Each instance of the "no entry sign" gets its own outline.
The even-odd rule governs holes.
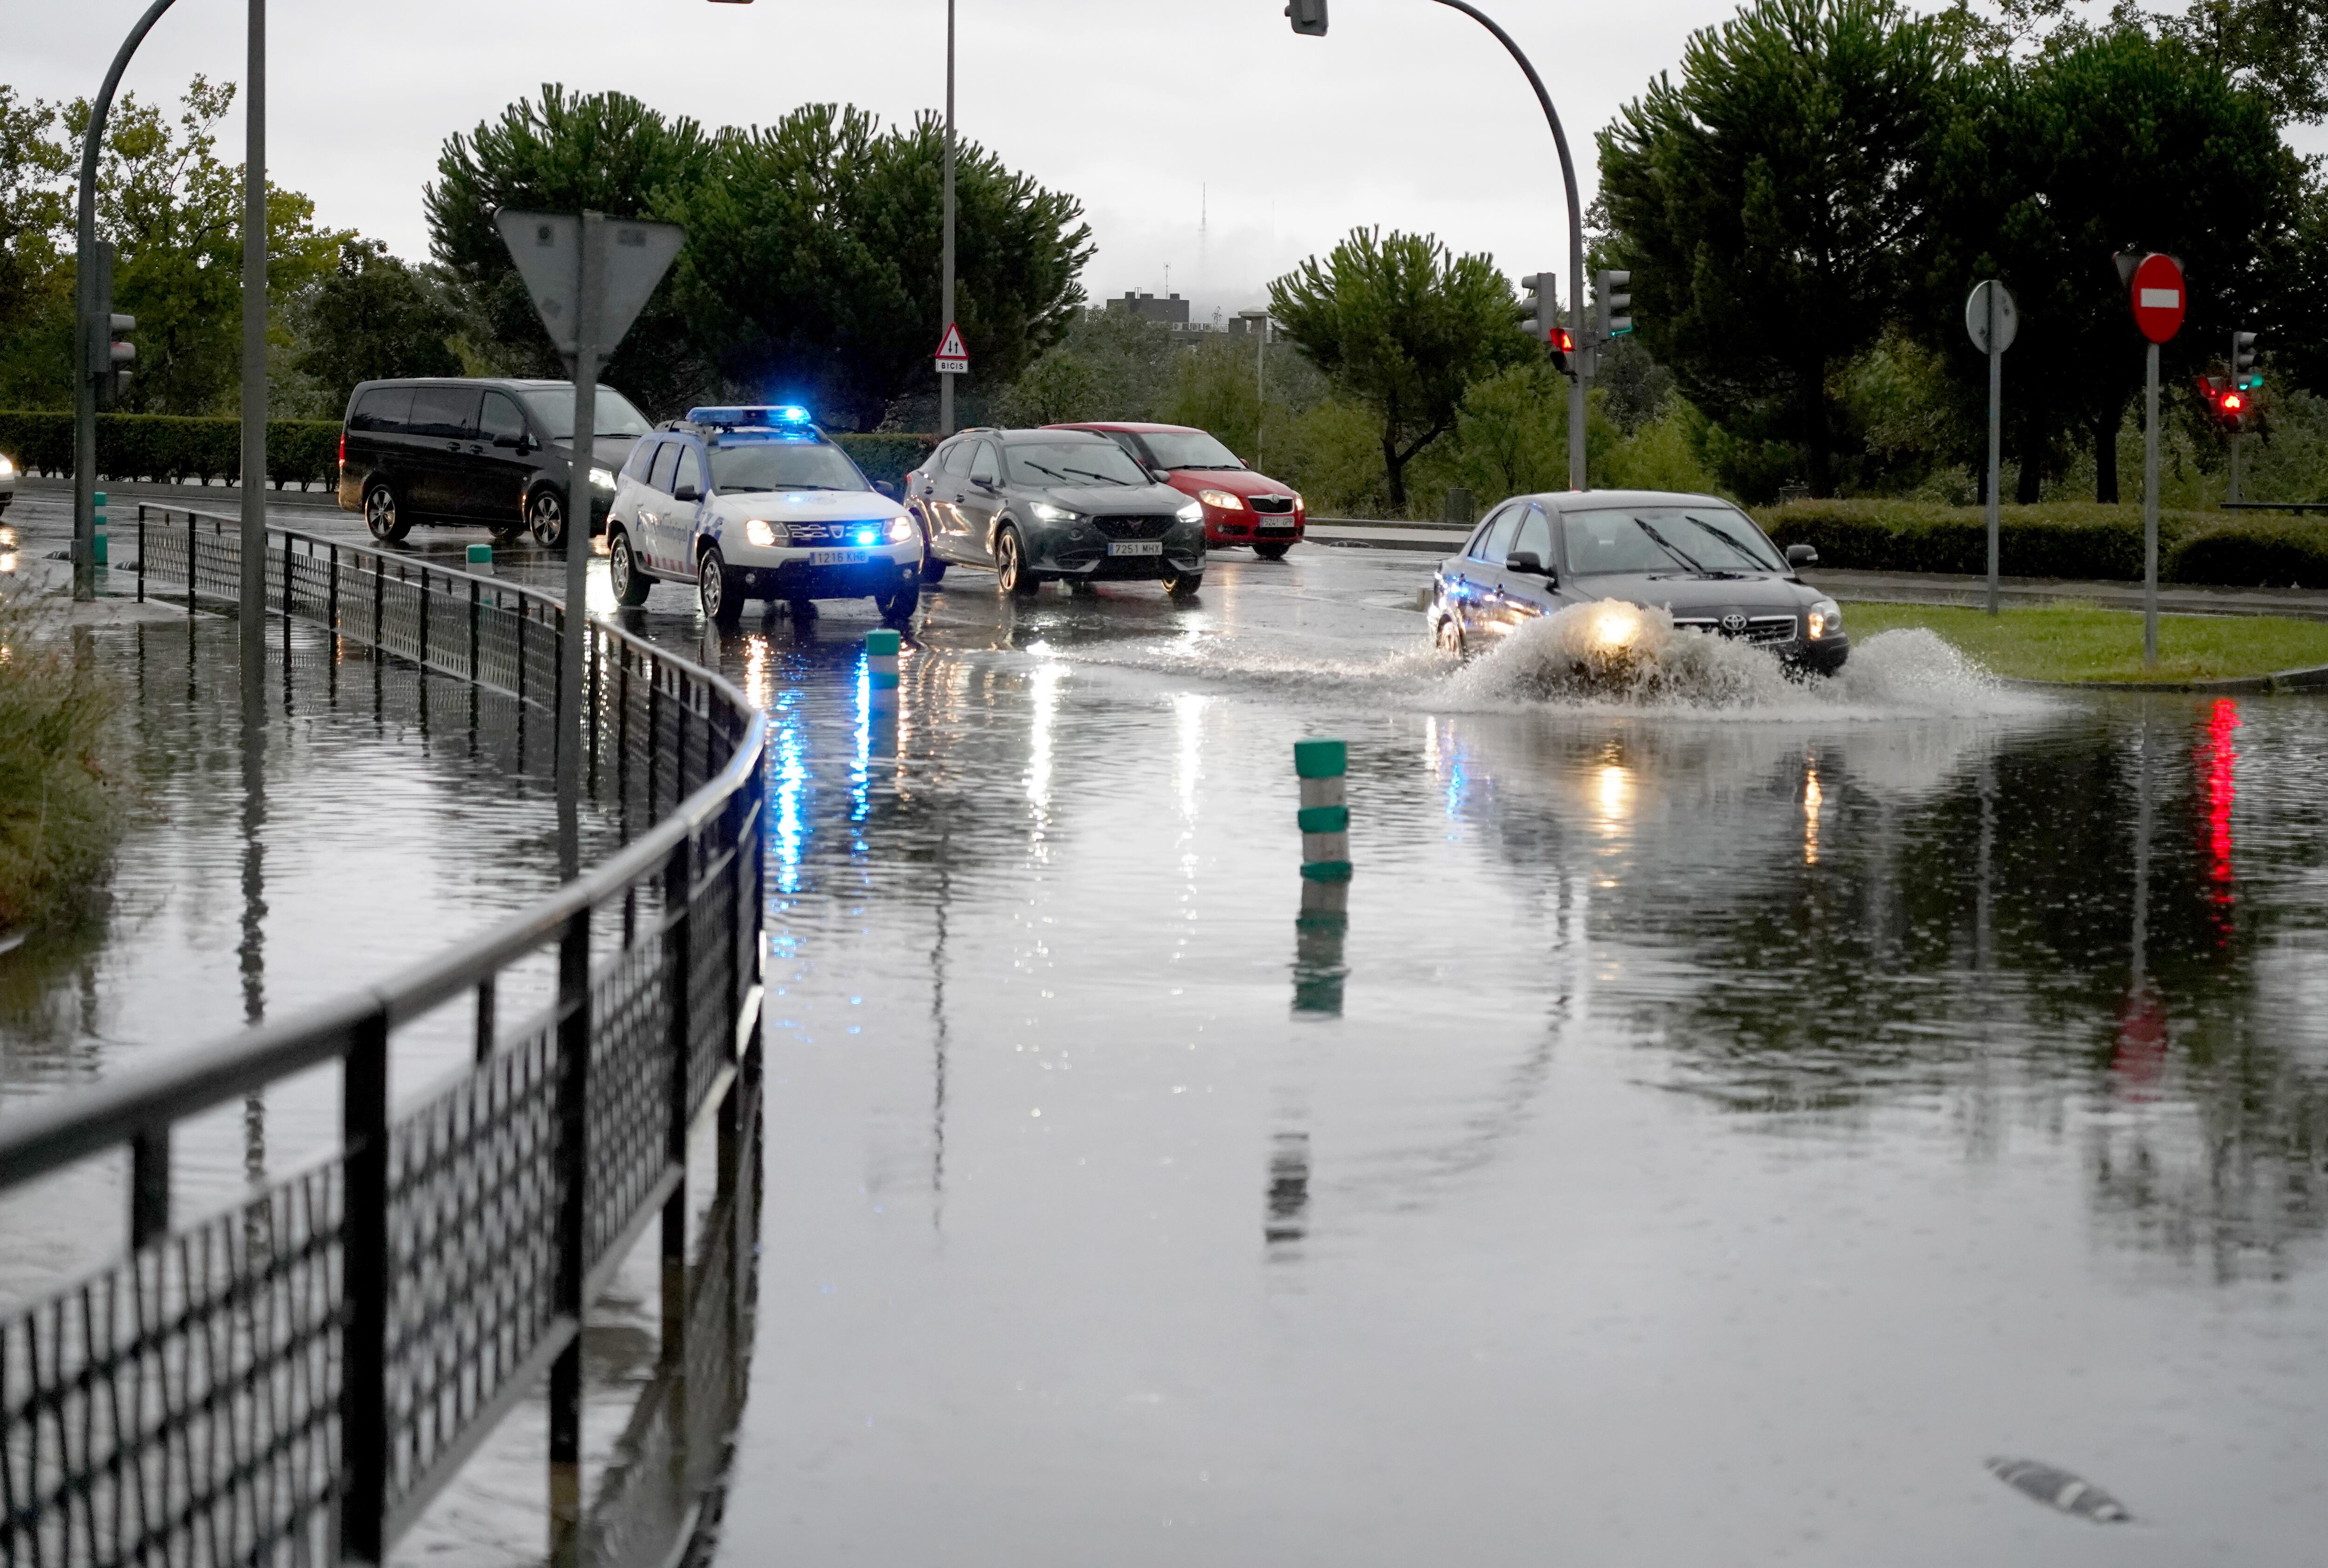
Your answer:
[[[2181,268],[2174,258],[2160,252],[2147,255],[2136,265],[2130,281],[2131,304],[2137,326],[2151,343],[2163,344],[2175,336],[2183,322],[2186,307],[2186,290]]]

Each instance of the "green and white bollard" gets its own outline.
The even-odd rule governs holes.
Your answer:
[[[1352,874],[1348,843],[1348,812],[1346,790],[1347,745],[1338,738],[1297,741],[1293,749],[1300,788],[1299,826],[1302,836],[1302,876],[1306,880],[1321,883],[1347,883]]]
[[[884,693],[895,693],[899,688],[902,640],[899,631],[886,628],[867,633],[865,643],[871,690],[878,701]]]
[[[108,500],[106,493],[100,491],[94,493],[93,537],[91,560],[95,567],[101,570],[109,568],[108,529],[107,511]]]
[[[489,544],[473,544],[466,546],[465,559],[466,570],[473,575],[491,577],[495,575],[493,547]]]

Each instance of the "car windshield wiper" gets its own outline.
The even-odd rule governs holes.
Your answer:
[[[1094,471],[1068,469],[1067,474],[1083,477],[1097,482],[1116,485],[1121,487],[1132,483]]]
[[[1682,550],[1668,540],[1644,519],[1635,515],[1632,519],[1638,528],[1670,555],[1692,571],[1703,573],[1705,568]]]
[[[1685,514],[1686,519],[1719,540],[1747,564],[1750,569],[1768,570],[1772,569],[1740,540],[1714,523],[1694,514]]]

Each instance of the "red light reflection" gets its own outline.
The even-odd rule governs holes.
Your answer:
[[[2214,902],[2227,906],[2233,900],[2233,839],[2231,821],[2237,793],[2235,769],[2239,756],[2232,733],[2241,726],[2238,704],[2231,699],[2220,699],[2213,704],[2207,721],[2207,737],[2193,755],[2202,775],[2205,814],[2205,849],[2209,878],[2214,887]]]

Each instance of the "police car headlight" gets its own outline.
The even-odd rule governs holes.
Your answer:
[[[1180,522],[1201,522],[1204,515],[1203,507],[1199,502],[1192,501],[1177,511],[1176,517]]]
[[[12,463],[5,455],[0,455],[0,479],[13,476],[14,470]]]
[[[775,528],[766,520],[755,518],[746,521],[744,526],[745,536],[749,544],[765,548],[776,547],[780,541]]]
[[[1842,631],[1842,613],[1838,605],[1831,600],[1820,600],[1813,606],[1807,618],[1807,639],[1816,641],[1840,634]]]
[[[1244,510],[1244,503],[1239,496],[1228,492],[1214,489],[1207,489],[1200,492],[1197,499],[1203,504],[1227,511]]]
[[[891,520],[887,526],[887,536],[888,542],[895,544],[906,542],[915,537],[916,530],[911,519],[904,515]]]
[[[1028,510],[1031,516],[1038,521],[1056,523],[1073,522],[1079,520],[1079,514],[1074,510],[1042,502],[1029,503]]]
[[[615,476],[613,471],[603,467],[593,467],[590,472],[590,482],[594,487],[611,492],[615,488]]]

